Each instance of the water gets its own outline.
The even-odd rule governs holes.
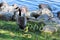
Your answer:
[[[24,5],[28,7],[28,10],[32,11],[33,10],[37,10],[38,9],[38,5],[42,3],[47,4],[52,8],[52,11],[56,17],[56,12],[60,10],[60,0],[0,0],[0,2],[4,1],[8,3],[10,5],[15,4],[15,3],[19,5],[20,6]]]

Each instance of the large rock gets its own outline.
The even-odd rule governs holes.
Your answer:
[[[14,8],[16,8],[16,5],[12,6],[8,5],[8,4],[3,2],[3,4],[0,9],[0,20],[2,18],[4,20],[12,20],[12,16],[13,16],[15,11],[18,11]]]
[[[52,33],[57,32],[57,28],[53,26],[49,25],[45,25],[47,26],[44,26],[42,30],[43,32]]]
[[[58,30],[59,33],[60,31],[60,24],[57,24],[56,26]]]

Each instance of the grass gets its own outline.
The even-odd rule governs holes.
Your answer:
[[[31,22],[28,22],[27,25],[29,27],[29,31],[27,32],[25,32],[21,31],[16,23],[17,22],[11,21],[4,21],[0,20],[0,40],[60,40],[60,33],[55,33],[52,35],[50,35],[46,33],[42,33],[39,31],[39,27],[41,27],[40,24],[35,23]],[[34,30],[34,26],[38,27],[36,28],[38,29],[35,28]]]

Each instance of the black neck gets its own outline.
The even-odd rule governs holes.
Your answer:
[[[21,16],[21,9],[19,9],[19,16]]]

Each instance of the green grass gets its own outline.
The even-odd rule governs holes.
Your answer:
[[[28,21],[27,25],[29,29],[28,30],[30,31],[26,32],[21,31],[21,29],[19,29],[18,24],[17,26],[16,22],[10,21],[4,21],[0,20],[0,40],[60,40],[60,33],[55,33],[52,35],[50,35],[46,33],[42,33],[39,31],[39,27],[41,27],[41,25],[37,23],[29,22]],[[34,30],[35,25],[37,28],[38,29],[35,28]],[[42,24],[42,26],[43,26],[43,25]]]

